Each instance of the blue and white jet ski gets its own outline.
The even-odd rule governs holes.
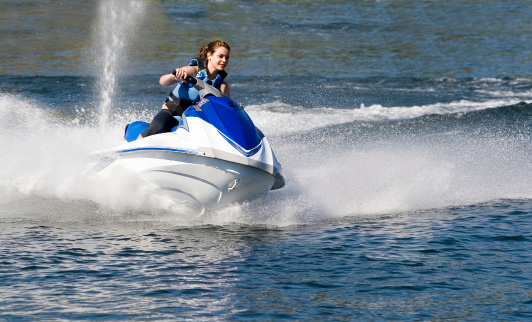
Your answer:
[[[251,200],[266,194],[270,190],[282,188],[285,184],[285,180],[281,173],[281,166],[274,154],[266,137],[253,123],[249,116],[240,105],[201,80],[188,76],[187,81],[193,84],[200,94],[201,101],[184,112],[178,126],[170,132],[153,135],[137,140],[138,135],[147,127],[148,123],[139,121],[129,124],[126,130],[124,143],[103,154],[99,162],[90,171],[104,177],[118,170],[138,175],[143,180],[151,183],[159,193],[163,193],[193,209],[197,213],[201,214],[208,209],[216,209],[234,203]]]

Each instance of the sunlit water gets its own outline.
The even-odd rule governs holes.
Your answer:
[[[208,319],[387,320],[527,320],[532,318],[531,234],[532,167],[531,163],[532,85],[530,6],[526,1],[459,1],[431,2],[409,1],[263,2],[259,4],[246,1],[66,2],[55,4],[10,1],[0,4],[0,125],[0,320],[204,320]],[[121,143],[125,124],[135,120],[150,121],[169,90],[156,84],[160,75],[187,63],[204,43],[213,38],[227,38],[233,49],[229,68],[232,97],[243,104],[255,123],[268,136],[285,172],[287,186],[253,202],[237,205],[193,219],[179,212],[175,205],[123,173],[103,182],[83,175],[93,154]]]

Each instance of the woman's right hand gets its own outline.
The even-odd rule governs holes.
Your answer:
[[[178,82],[184,82],[187,76],[188,76],[186,72],[181,68],[178,68],[174,70],[173,74]]]
[[[159,81],[160,85],[165,86],[169,86],[174,85],[180,82],[186,82],[185,79],[188,75],[194,75],[195,72],[197,72],[197,67],[193,66],[184,66],[186,67],[179,68],[172,70],[169,74],[165,74],[161,76]]]

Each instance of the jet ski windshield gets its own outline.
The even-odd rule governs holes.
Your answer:
[[[258,147],[261,143],[262,136],[260,135],[251,119],[245,111],[236,103],[228,97],[219,97],[208,95],[203,98],[199,104],[188,109],[184,114],[187,117],[198,117],[211,124],[232,144],[235,143],[244,150],[248,151]]]

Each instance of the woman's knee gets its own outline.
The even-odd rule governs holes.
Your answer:
[[[142,132],[141,135],[144,138],[151,135],[167,132],[174,126],[172,120],[175,120],[171,112],[167,109],[162,109],[154,118],[148,126],[145,131]]]

